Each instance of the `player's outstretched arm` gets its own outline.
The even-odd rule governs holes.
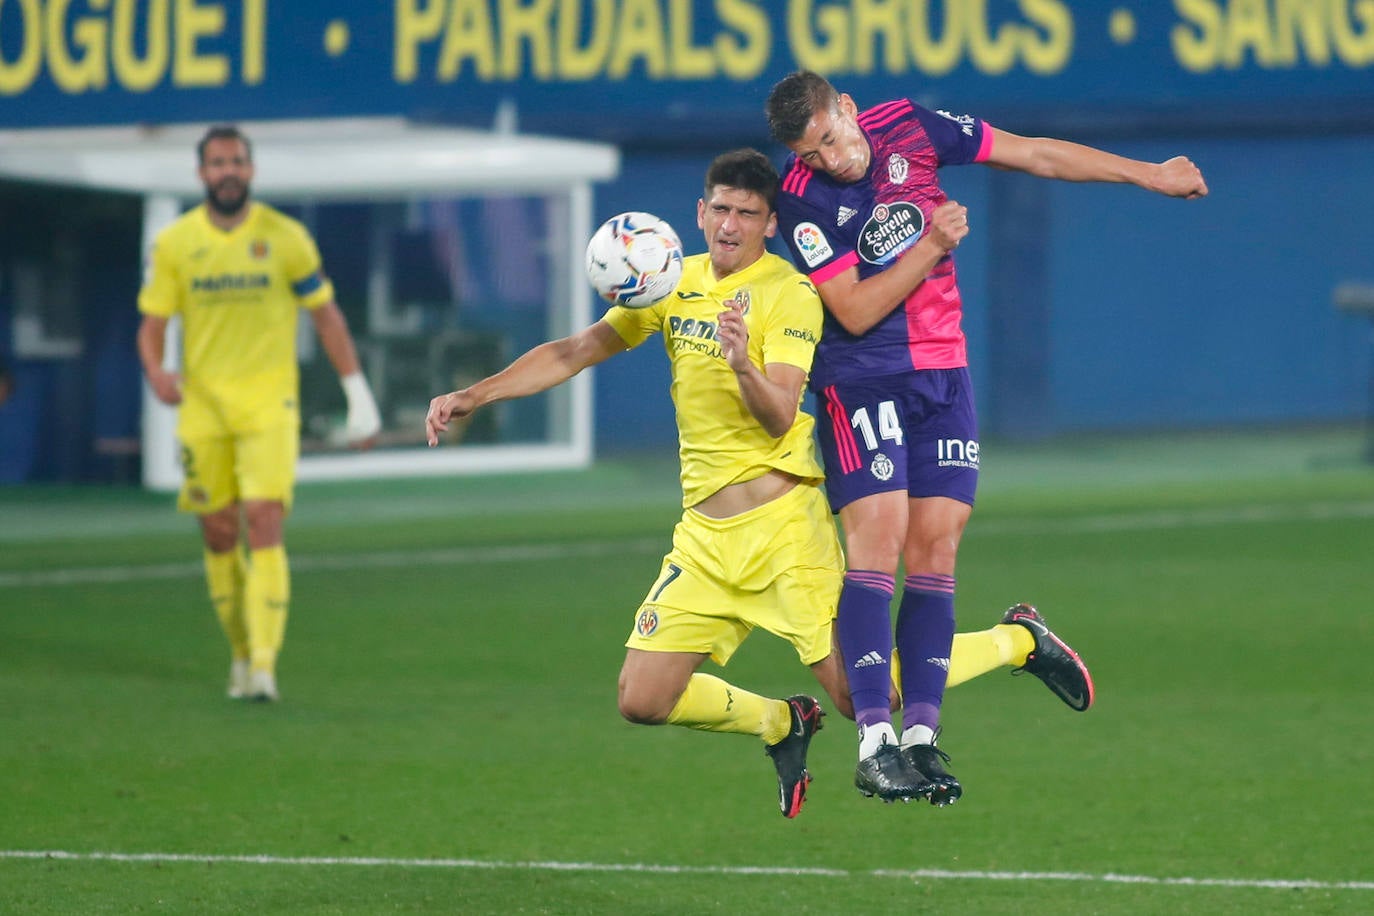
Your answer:
[[[369,385],[360,367],[355,345],[344,315],[333,301],[310,311],[316,332],[327,355],[339,376],[347,400],[347,413],[345,427],[347,441],[355,447],[365,449],[374,444],[381,427],[380,413]]]
[[[626,349],[624,341],[609,323],[602,320],[574,335],[539,345],[528,351],[502,370],[466,388],[432,398],[426,419],[426,439],[431,448],[438,444],[440,434],[446,431],[451,420],[462,418],[490,403],[523,397],[553,388],[590,366],[597,364]]]
[[[1040,177],[1079,182],[1106,182],[1129,183],[1167,196],[1194,199],[1206,196],[1208,188],[1199,168],[1188,157],[1178,156],[1161,163],[1152,163],[1127,158],[1092,147],[1053,138],[1029,138],[991,127],[993,138],[991,150],[986,163],[996,167],[1021,171]]]

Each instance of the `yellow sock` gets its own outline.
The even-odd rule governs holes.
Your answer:
[[[760,736],[770,745],[785,737],[791,726],[790,709],[785,701],[767,698],[745,691],[711,675],[698,672],[692,675],[684,692],[667,718],[667,723],[705,731],[748,734]]]
[[[245,592],[245,608],[253,669],[273,671],[283,641],[290,595],[289,570],[284,546],[277,545],[269,548],[252,549],[249,554],[249,568]]]
[[[1022,665],[1034,647],[1034,638],[1028,629],[1016,624],[998,624],[990,629],[971,633],[957,633],[954,639],[947,682],[947,686],[953,686],[1006,665]]]
[[[211,601],[222,628],[231,646],[232,655],[236,659],[247,659],[251,654],[244,612],[244,577],[240,562],[240,550],[236,549],[230,551],[218,553],[205,549],[204,554],[204,567],[207,585]]]

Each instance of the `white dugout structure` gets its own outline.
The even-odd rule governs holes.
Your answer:
[[[331,120],[238,122],[254,144],[254,195],[272,204],[411,201],[503,195],[535,195],[546,201],[546,238],[554,241],[546,255],[551,266],[546,336],[562,335],[590,323],[592,295],[583,273],[583,248],[593,226],[592,183],[616,178],[620,168],[619,151],[608,144],[418,124],[397,118],[354,118]],[[143,201],[143,251],[149,248],[156,233],[204,195],[195,170],[195,147],[205,124],[131,128],[83,128],[0,131],[0,177],[141,195]],[[586,372],[552,394],[544,441],[509,444],[467,443],[450,448],[399,447],[347,453],[303,454],[297,479],[307,481],[539,470],[587,466],[593,458],[592,381]],[[142,478],[145,488],[164,491],[178,489],[182,479],[175,436],[175,409],[161,403],[143,386]],[[367,303],[369,320],[385,318],[391,311],[389,264],[383,257],[369,268]],[[177,365],[180,351],[177,322],[169,326],[168,365]],[[364,366],[371,378],[374,369],[360,340]]]

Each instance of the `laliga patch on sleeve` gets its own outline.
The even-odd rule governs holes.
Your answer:
[[[793,231],[793,241],[808,268],[814,268],[834,255],[834,251],[820,228],[812,222],[804,222],[797,225]]]

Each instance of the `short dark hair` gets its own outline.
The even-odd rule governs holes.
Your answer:
[[[774,165],[763,153],[751,148],[742,148],[722,153],[714,159],[706,172],[704,197],[709,200],[713,187],[723,186],[756,193],[763,197],[770,213],[776,212],[776,202],[780,186],[780,177]]]
[[[790,144],[800,139],[805,132],[807,125],[817,112],[827,111],[839,101],[839,93],[827,79],[812,71],[800,70],[788,75],[774,85],[767,99],[765,110],[770,132],[774,139],[785,144]]]
[[[205,150],[210,141],[226,139],[236,140],[242,143],[246,151],[248,160],[252,162],[252,146],[246,135],[236,125],[221,124],[209,127],[198,143],[197,148],[198,162],[203,165],[205,160]]]

